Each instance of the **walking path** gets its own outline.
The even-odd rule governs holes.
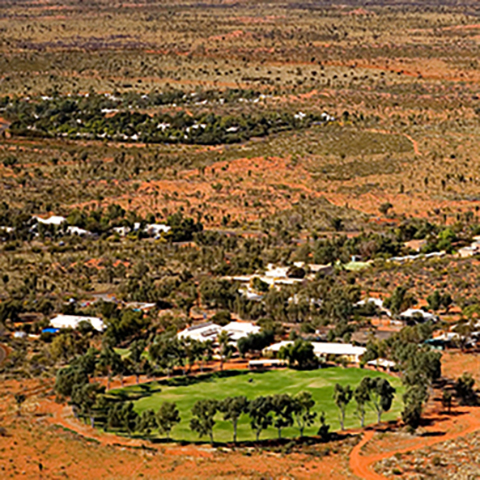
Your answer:
[[[395,455],[426,448],[436,444],[463,437],[480,429],[480,409],[463,407],[456,410],[456,415],[445,420],[443,425],[438,423],[444,420],[438,418],[434,418],[431,426],[427,429],[427,433],[423,436],[412,437],[412,441],[406,446],[399,443],[398,448],[386,452],[362,455],[362,451],[375,437],[375,430],[367,430],[362,439],[353,449],[350,455],[350,468],[355,475],[360,478],[366,480],[387,480],[387,477],[377,473],[373,469],[374,465],[380,461]],[[441,425],[443,432],[438,430]],[[391,446],[391,437],[389,440],[389,446]]]

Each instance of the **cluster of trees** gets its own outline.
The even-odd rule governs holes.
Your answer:
[[[72,210],[68,215],[65,222],[60,225],[49,225],[40,223],[34,227],[36,222],[31,214],[38,212],[29,213],[24,210],[13,209],[5,202],[1,202],[0,207],[0,225],[10,227],[12,231],[1,231],[2,239],[7,240],[31,240],[35,232],[43,239],[47,237],[56,239],[64,236],[67,232],[67,226],[73,226],[78,227],[98,235],[111,233],[114,227],[125,227],[129,230],[132,237],[142,238],[148,235],[143,228],[148,224],[153,224],[157,223],[157,218],[152,212],[143,217],[139,213],[132,210],[126,210],[118,204],[111,204],[105,208],[89,209],[85,208]],[[164,238],[172,242],[191,241],[195,235],[203,231],[203,224],[198,220],[185,216],[179,211],[167,216],[166,220],[159,220],[169,226],[170,230],[165,234]]]
[[[318,416],[320,423],[318,435],[327,440],[330,426],[326,424],[324,413],[319,416],[313,409],[316,403],[310,392],[303,391],[295,396],[284,394],[261,396],[249,401],[245,396],[226,397],[222,400],[210,399],[197,400],[191,411],[190,429],[202,438],[206,436],[214,443],[214,428],[217,421],[217,414],[221,414],[223,420],[231,423],[233,434],[232,442],[237,443],[237,429],[239,420],[242,415],[249,415],[250,425],[258,442],[262,432],[272,426],[278,431],[278,438],[282,438],[282,429],[295,426],[298,430],[301,438],[304,434],[305,428],[313,426]],[[180,413],[175,403],[169,402],[162,403],[158,411],[150,409],[143,411],[140,415],[134,410],[132,402],[113,401],[104,395],[104,388],[95,384],[87,383],[81,386],[75,386],[71,393],[71,403],[77,416],[90,421],[91,425],[102,424],[105,429],[114,429],[125,432],[131,435],[135,432],[148,437],[156,430],[169,440],[173,428],[181,421]]]
[[[233,431],[233,442],[237,442],[237,427],[240,416],[246,413],[250,418],[250,425],[258,441],[262,432],[271,426],[277,430],[279,439],[282,438],[282,429],[294,426],[298,427],[300,438],[304,435],[305,428],[312,426],[318,414],[312,410],[316,403],[310,392],[303,391],[295,396],[287,394],[280,394],[265,396],[260,396],[250,401],[244,396],[228,397],[221,401],[210,399],[201,400],[197,401],[192,409],[192,416],[189,427],[201,437],[208,436],[213,444],[213,428],[215,424],[215,417],[218,411],[223,414],[223,420],[231,422]],[[324,413],[320,417],[321,425],[319,433],[325,439],[328,435],[329,426],[325,424]]]
[[[301,370],[310,369],[315,369],[318,365],[318,359],[314,352],[313,344],[300,338],[297,338],[293,343],[284,346],[279,350],[278,357],[281,359],[287,360],[290,368],[296,367]]]
[[[380,342],[370,342],[367,346],[367,351],[362,358],[363,362],[378,358],[389,358],[394,361],[402,375],[402,381],[406,389],[404,396],[404,409],[402,413],[402,418],[404,422],[411,430],[415,430],[420,424],[424,406],[430,395],[433,383],[441,377],[441,353],[424,345],[425,340],[431,337],[433,326],[428,323],[410,327],[406,327],[388,339]]]
[[[213,113],[189,114],[185,111],[174,113],[158,113],[151,115],[126,108],[121,110],[115,107],[115,115],[109,115],[111,109],[102,106],[102,102],[90,103],[89,97],[39,100],[35,102],[14,102],[5,112],[12,121],[10,130],[14,135],[29,136],[66,136],[70,138],[100,138],[122,141],[139,141],[151,143],[180,143],[214,145],[241,142],[253,137],[260,137],[285,130],[307,128],[315,122],[324,122],[323,116],[313,114],[301,115],[293,115],[287,112],[266,112],[236,116],[221,116]]]
[[[5,109],[9,115],[20,115],[25,113],[33,107],[36,115],[55,115],[60,112],[74,110],[92,112],[104,110],[128,109],[145,109],[151,107],[170,105],[182,105],[195,104],[201,102],[211,102],[230,103],[242,100],[253,100],[261,96],[260,92],[251,89],[229,88],[223,91],[208,89],[191,92],[178,89],[171,89],[163,91],[154,90],[146,93],[132,91],[122,92],[115,92],[111,95],[98,93],[91,91],[86,95],[71,95],[67,97],[52,91],[50,97],[31,97],[27,100],[15,97],[11,98],[7,97],[0,98],[0,106]]]

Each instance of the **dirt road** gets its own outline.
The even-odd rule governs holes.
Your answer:
[[[374,465],[380,461],[398,454],[410,452],[455,439],[459,437],[463,437],[480,429],[480,410],[472,407],[463,407],[457,409],[456,415],[446,419],[434,418],[431,424],[424,435],[420,435],[416,437],[412,436],[412,440],[407,446],[400,443],[396,449],[390,449],[386,452],[369,454],[361,454],[364,447],[369,446],[375,442],[375,430],[367,430],[362,439],[353,449],[350,455],[350,469],[357,477],[367,480],[387,480],[387,477],[377,473],[373,469]],[[392,438],[388,438],[389,446],[391,446]]]

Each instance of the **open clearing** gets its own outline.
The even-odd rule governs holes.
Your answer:
[[[225,373],[226,376],[210,376],[203,380],[199,378],[178,378],[167,381],[147,384],[151,393],[146,389],[146,385],[129,387],[111,392],[129,394],[130,398],[138,398],[138,394],[145,396],[135,402],[135,408],[139,413],[148,409],[158,410],[163,401],[175,402],[179,409],[182,421],[173,431],[173,438],[192,441],[198,439],[197,435],[189,430],[190,411],[197,400],[211,398],[221,400],[230,396],[245,395],[249,400],[259,396],[287,393],[293,395],[305,390],[310,391],[316,402],[314,411],[319,412],[324,411],[327,423],[331,425],[331,430],[339,430],[338,411],[333,399],[334,384],[350,385],[354,389],[364,376],[375,377],[380,376],[388,379],[398,391],[391,410],[383,416],[383,420],[390,420],[398,418],[402,405],[401,398],[403,391],[400,380],[380,372],[351,368],[345,369],[336,367],[310,371],[283,370],[279,371],[257,372],[230,371]],[[217,414],[218,422],[214,429],[214,437],[216,441],[231,441],[232,427],[230,422],[221,421],[221,414]],[[250,427],[248,416],[242,416],[238,426],[238,440],[254,440],[255,436]],[[345,427],[349,428],[360,427],[360,422],[355,413],[355,404],[352,400],[347,409]],[[296,428],[286,428],[282,433],[283,437],[290,438],[299,436]],[[261,439],[278,437],[277,431],[272,427],[262,433]],[[376,413],[370,408],[366,417],[366,423],[376,422]],[[318,428],[318,420],[314,426],[306,429],[305,435],[316,435]]]

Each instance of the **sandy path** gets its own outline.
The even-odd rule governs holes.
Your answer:
[[[370,430],[366,431],[362,439],[353,449],[350,455],[350,468],[354,474],[360,478],[367,480],[387,480],[387,477],[377,473],[373,469],[374,464],[398,453],[405,453],[424,448],[458,438],[463,437],[480,429],[480,410],[465,407],[457,409],[457,412],[464,413],[463,417],[459,420],[455,417],[449,419],[448,425],[445,426],[446,432],[442,434],[434,429],[439,426],[435,421],[427,433],[436,436],[414,438],[412,445],[402,447],[382,453],[370,455],[362,455],[360,450],[374,438],[375,430]],[[460,428],[452,431],[451,426]]]

